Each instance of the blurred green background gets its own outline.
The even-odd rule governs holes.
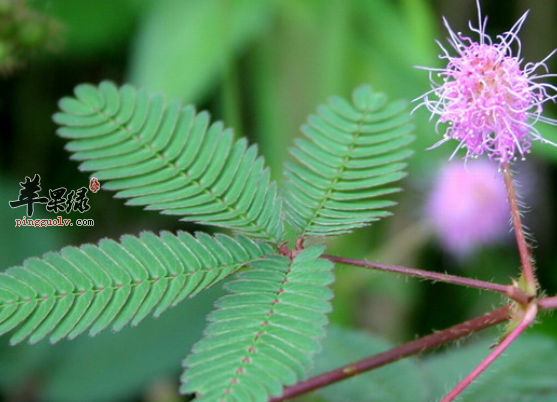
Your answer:
[[[441,66],[434,40],[447,37],[440,18],[446,16],[455,30],[465,31],[468,19],[476,21],[475,1],[373,0],[0,0],[0,269],[16,265],[26,258],[64,247],[145,230],[199,230],[169,217],[126,207],[109,192],[89,193],[91,209],[85,215],[71,214],[70,218],[94,218],[93,228],[14,228],[14,220],[23,217],[23,208],[11,209],[7,201],[17,199],[19,186],[26,176],[41,175],[43,192],[62,186],[72,190],[88,185],[89,178],[68,158],[51,118],[61,97],[69,95],[77,84],[108,79],[120,84],[126,82],[191,103],[258,143],[276,179],[280,179],[282,161],[288,157],[288,146],[309,114],[331,95],[349,96],[354,87],[366,82],[391,97],[412,100],[429,89],[427,73],[412,66]],[[201,334],[206,314],[221,291],[220,286],[156,319],[147,320],[137,328],[59,344],[9,347],[7,337],[0,338],[0,401],[148,401],[167,402],[190,399],[176,395],[181,361]],[[399,343],[478,315],[501,302],[500,297],[447,285],[437,285],[341,266],[336,269],[334,312],[330,318],[335,325],[324,354],[318,359],[316,371],[339,364],[388,347],[386,342]],[[463,260],[442,250],[423,214],[436,172],[454,149],[449,145],[425,152],[439,138],[425,108],[415,113],[416,133],[415,150],[394,217],[350,236],[329,240],[330,253],[505,282],[518,271],[519,260],[511,239],[484,247]],[[479,347],[474,353],[442,354],[428,360],[409,361],[366,377],[360,385],[322,392],[304,399],[310,401],[428,401],[462,375],[445,367],[468,369],[474,364],[461,356],[481,356],[486,350]],[[525,217],[536,242],[535,252],[541,284],[550,293],[557,293],[556,215],[554,211],[557,149],[535,143],[532,157],[520,166],[532,189],[526,203],[535,206]],[[521,33],[525,61],[542,60],[557,44],[557,3],[552,1],[483,0],[483,11],[490,16],[488,32],[496,34],[507,30],[528,7],[532,12]],[[549,316],[531,332],[541,333],[515,347],[536,352],[550,366],[537,365],[537,385],[546,391],[535,401],[556,400],[557,391],[557,379],[545,378],[539,373],[556,372],[552,360],[557,362],[557,319]],[[557,138],[554,128],[538,127],[546,137]],[[40,206],[36,206],[35,217],[53,217]],[[509,375],[522,372],[517,362]],[[557,72],[557,60],[547,62]],[[551,104],[548,115],[557,112]],[[361,349],[346,348],[361,343]]]

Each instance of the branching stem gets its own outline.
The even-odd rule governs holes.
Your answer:
[[[485,290],[496,292],[503,294],[522,305],[528,304],[529,299],[525,293],[517,287],[510,285],[505,285],[484,281],[452,275],[405,267],[362,260],[353,259],[328,255],[323,255],[322,257],[334,262],[374,269],[412,276],[424,279],[464,286]]]
[[[515,189],[514,186],[510,166],[507,164],[503,166],[504,179],[507,191],[508,199],[515,236],[519,252],[522,268],[523,277],[526,283],[526,292],[528,296],[534,296],[537,291],[537,282],[534,273],[528,245],[526,241],[523,227],[521,219],[520,210]]]
[[[528,306],[521,321],[497,347],[463,380],[439,402],[450,402],[452,401],[463,392],[463,390],[467,387],[490,365],[513,343],[520,334],[534,322],[537,314],[537,305],[534,303]]]
[[[375,369],[404,358],[427,351],[462,338],[479,331],[511,319],[510,306],[505,306],[479,317],[397,347],[385,352],[319,375],[284,389],[283,394],[277,397],[272,397],[268,402],[280,402],[332,384],[362,373]],[[539,299],[537,303],[528,306],[520,323],[490,355],[454,390],[446,396],[442,402],[450,401],[449,396],[456,397],[455,391],[458,387],[460,392],[467,386],[499,356],[535,319],[537,312],[537,306],[541,309],[557,309],[557,296]]]
[[[271,398],[268,402],[279,402],[337,382],[364,372],[369,371],[401,359],[410,356],[435,348],[444,344],[449,343],[479,331],[506,321],[510,318],[508,305],[476,318],[394,348],[390,350],[354,363],[341,367],[286,388],[281,396]]]

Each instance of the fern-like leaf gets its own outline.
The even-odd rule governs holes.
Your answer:
[[[255,146],[248,147],[245,137],[234,142],[232,130],[224,128],[220,122],[210,125],[208,112],[196,113],[192,106],[183,108],[178,101],[166,105],[162,96],[152,96],[145,90],[137,90],[127,84],[118,89],[113,83],[103,82],[97,87],[85,84],[75,88],[75,98],[63,98],[59,105],[63,113],[54,114],[54,120],[62,126],[57,133],[62,137],[71,139],[66,148],[73,153],[72,158],[81,161],[80,169],[93,172],[94,176],[103,181],[103,188],[118,191],[116,197],[129,198],[128,205],[146,206],[148,210],[158,210],[165,214],[183,216],[182,220],[223,227],[254,236],[272,240],[280,240],[282,231],[281,202],[274,182],[270,182],[270,174]]]
[[[395,203],[382,197],[400,190],[392,184],[405,176],[403,170],[407,164],[401,162],[412,154],[406,147],[414,138],[410,134],[413,129],[404,101],[389,103],[384,95],[373,92],[369,86],[363,86],[354,91],[352,105],[340,98],[332,98],[327,106],[320,106],[317,115],[312,115],[302,129],[306,137],[297,140],[291,152],[299,163],[287,163],[284,197],[288,221],[296,230],[299,235],[311,235],[322,236],[346,233],[389,215],[385,209]]]
[[[266,402],[270,396],[281,394],[283,386],[293,384],[302,379],[312,362],[311,356],[320,350],[320,341],[324,334],[327,321],[326,314],[331,309],[329,301],[333,294],[326,286],[333,281],[331,261],[318,259],[324,250],[323,246],[314,246],[303,251],[291,261],[283,256],[273,256],[251,264],[252,268],[239,274],[238,279],[226,285],[232,294],[223,297],[217,303],[218,309],[209,316],[210,323],[204,339],[194,346],[193,353],[185,361],[186,370],[182,378],[183,384],[181,391],[185,393],[197,392],[199,396],[196,400],[200,402],[245,401],[257,401]]]
[[[18,327],[11,339],[13,345],[29,337],[32,344],[49,335],[52,343],[64,338],[72,339],[87,330],[91,335],[95,335],[110,325],[117,331],[129,323],[136,325],[154,310],[155,317],[186,298],[191,297],[238,270],[243,266],[273,253],[273,249],[267,243],[258,243],[240,235],[235,239],[222,235],[210,236],[202,233],[192,236],[182,231],[175,235],[165,231],[158,236],[146,231],[139,236],[124,235],[119,243],[108,239],[101,240],[98,245],[87,244],[80,247],[66,247],[58,253],[47,253],[41,259],[35,258],[26,260],[22,266],[13,267],[0,274],[0,335]]]

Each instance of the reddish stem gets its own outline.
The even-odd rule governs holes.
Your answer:
[[[526,282],[526,292],[528,296],[535,296],[537,289],[537,282],[534,273],[529,250],[525,237],[524,231],[521,219],[520,210],[513,182],[510,166],[507,164],[503,166],[504,178],[508,196],[508,199],[515,236],[519,252],[522,268],[523,277]]]
[[[521,321],[499,345],[462,381],[439,402],[450,402],[452,401],[463,392],[463,390],[467,387],[486,369],[513,343],[520,334],[534,322],[537,314],[537,304],[530,304],[527,308]]]
[[[553,297],[544,298],[539,300],[538,303],[539,308],[543,310],[548,310],[557,309],[557,296],[553,296]]]
[[[484,281],[452,275],[405,267],[362,260],[353,259],[328,255],[322,255],[322,257],[334,262],[397,273],[435,281],[460,285],[501,293],[523,305],[527,304],[529,300],[525,293],[520,289],[511,285],[505,285]]]
[[[353,376],[382,366],[404,358],[410,356],[426,351],[467,336],[471,334],[506,321],[510,318],[509,310],[509,306],[505,306],[477,318],[465,322],[397,347],[385,352],[345,366],[335,369],[289,387],[285,388],[281,396],[271,398],[268,402],[279,402],[337,382]]]

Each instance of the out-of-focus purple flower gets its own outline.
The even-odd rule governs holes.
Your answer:
[[[503,165],[519,156],[523,158],[530,150],[532,140],[547,142],[533,126],[538,120],[557,126],[557,121],[541,116],[543,104],[549,100],[556,101],[557,87],[539,80],[557,76],[549,73],[545,62],[554,54],[555,50],[540,62],[521,65],[521,43],[517,35],[527,17],[528,11],[520,18],[508,32],[497,36],[497,44],[485,32],[487,18],[482,18],[479,0],[477,0],[478,14],[478,28],[473,27],[469,22],[470,30],[479,36],[478,43],[459,32],[455,33],[444,18],[443,20],[449,33],[449,43],[456,50],[457,56],[451,56],[441,43],[437,41],[444,54],[439,57],[447,60],[447,66],[442,69],[419,67],[430,71],[432,90],[417,99],[423,100],[418,106],[426,106],[433,116],[440,115],[438,123],[449,123],[443,139],[432,147],[435,147],[451,139],[455,139],[460,142],[453,155],[461,148],[467,148],[466,158],[477,157],[485,153],[492,159],[498,161]],[[439,83],[434,78],[434,73],[443,80]],[[511,46],[515,46],[518,52],[514,56]],[[539,70],[543,72],[539,75],[535,72]]]
[[[481,245],[486,245],[502,239],[509,231],[509,212],[506,189],[495,164],[489,161],[475,160],[464,165],[460,163],[449,163],[444,166],[435,180],[435,186],[431,194],[427,208],[427,214],[444,248],[450,252],[459,256],[465,256]]]

